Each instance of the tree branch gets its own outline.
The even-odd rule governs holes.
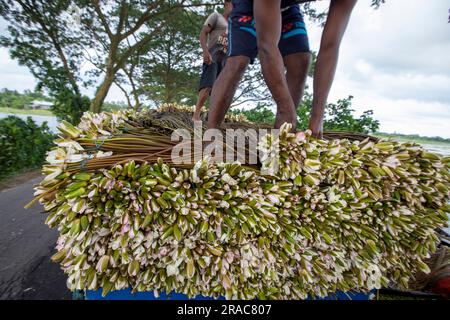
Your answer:
[[[152,15],[152,10],[153,10],[158,6],[161,1],[157,1],[159,2],[156,2],[147,9],[138,20],[134,26],[120,37],[121,40],[127,38],[131,35],[133,34],[141,28],[148,20]]]
[[[118,79],[117,78],[114,80],[114,84],[117,85],[117,86],[124,94],[126,98],[128,106],[131,108],[133,108],[129,95],[126,89],[124,88],[123,87],[120,83]]]
[[[248,102],[262,102],[258,99],[254,98],[250,98],[242,101],[237,102],[236,100],[237,103],[232,103],[230,107],[231,108],[241,105]]]
[[[76,80],[75,76],[70,67],[68,61],[60,43],[59,44],[58,38],[57,31],[54,31],[48,28],[45,22],[42,18],[42,14],[37,10],[37,6],[29,6],[21,0],[17,0],[17,3],[21,6],[23,10],[27,13],[40,25],[42,29],[49,37],[51,42],[55,48],[61,60],[63,67],[75,93],[79,95],[79,89]]]
[[[160,32],[159,28],[155,28],[152,32],[148,34],[136,43],[134,44],[122,53],[120,58],[118,60],[114,68],[115,72],[122,68],[127,59],[134,53],[137,52],[144,46],[153,39],[154,35]]]
[[[93,4],[95,12],[96,12],[106,32],[111,40],[113,39],[114,35],[111,30],[107,21],[106,18],[101,10],[99,3],[99,0],[91,0],[92,5]]]
[[[131,28],[131,29],[121,36],[121,40],[122,39],[126,38],[133,34],[137,31],[152,17],[154,17],[168,12],[176,8],[181,8],[198,7],[210,5],[216,5],[223,4],[223,2],[210,3],[206,4],[202,3],[196,4],[182,4],[186,1],[184,0],[180,4],[174,5],[170,7],[166,10],[158,12],[152,14],[152,10],[158,7],[158,6],[161,2],[164,3],[164,1],[160,1],[156,2],[153,6],[150,6],[138,20],[135,25],[135,26]]]
[[[125,24],[126,18],[128,14],[128,5],[125,0],[122,0],[121,3],[119,18],[119,23],[116,32],[116,34],[120,35],[122,31]]]

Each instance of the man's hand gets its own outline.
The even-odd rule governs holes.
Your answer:
[[[200,43],[203,53],[203,62],[209,66],[212,62],[212,58],[210,52],[209,54],[209,49],[207,45],[207,40],[208,34],[212,31],[212,27],[208,25],[204,25],[200,33],[200,38],[199,36]]]
[[[203,54],[203,62],[208,65],[210,65],[212,62],[212,57],[210,53],[208,52],[210,51],[204,51]]]

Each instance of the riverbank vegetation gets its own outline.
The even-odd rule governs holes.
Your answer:
[[[29,115],[48,116],[54,116],[54,114],[49,110],[42,110],[24,109],[20,109],[10,108],[0,107],[0,113],[10,114],[14,115],[18,114]]]
[[[38,168],[42,165],[45,160],[45,155],[52,145],[53,138],[55,140],[55,135],[51,133],[49,128],[46,123],[39,126],[29,117],[25,121],[15,116],[9,116],[0,120],[0,180],[15,174]]]
[[[41,92],[37,91],[25,90],[24,92],[20,92],[16,90],[11,90],[6,88],[0,89],[0,108],[4,109],[3,108],[19,110],[24,110],[31,109],[31,105],[33,101],[39,101],[52,102],[52,99],[47,96]]]
[[[378,132],[373,135],[378,136],[376,137],[391,139],[399,141],[413,141],[422,144],[441,144],[450,145],[450,139],[446,138],[438,137],[440,136],[433,137],[421,136],[417,134],[406,134],[392,133],[394,134]]]

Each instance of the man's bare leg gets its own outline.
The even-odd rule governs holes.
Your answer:
[[[259,0],[254,2],[254,15],[255,19],[260,60],[264,77],[267,84],[277,105],[277,122],[274,127],[278,128],[282,124],[286,122],[292,124],[293,130],[296,130],[296,113],[294,103],[292,99],[286,79],[282,56],[279,50],[278,45],[281,34],[281,25],[282,21],[280,5],[281,0]]]
[[[309,126],[314,136],[321,139],[323,135],[323,121],[326,103],[334,78],[337,66],[341,42],[345,32],[353,9],[358,0],[332,0],[331,2],[327,20],[323,31],[320,48],[316,63],[313,88],[314,89],[313,100],[313,106]]]
[[[306,82],[311,61],[311,54],[308,52],[300,52],[285,56],[283,59],[286,70],[286,78],[289,89],[295,108],[298,108],[298,104],[299,105],[304,92]],[[282,123],[280,119],[278,112],[277,111],[276,122],[276,126],[279,127]]]
[[[219,75],[213,87],[210,99],[210,105],[207,124],[207,129],[214,129],[219,128],[231,104],[238,85],[244,73],[246,68],[250,61],[248,57],[242,56],[234,56],[232,57],[228,57],[224,68]]]
[[[201,111],[211,91],[211,88],[207,87],[203,88],[199,91],[199,93],[197,103],[195,109],[192,120],[195,121],[200,121],[201,119],[200,120]]]

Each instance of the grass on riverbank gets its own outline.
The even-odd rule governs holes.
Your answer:
[[[425,144],[441,145],[450,146],[450,139],[446,139],[438,137],[434,138],[435,137],[424,137],[416,135],[391,134],[383,133],[375,133],[374,136],[385,139],[390,139],[402,142],[410,142],[412,141],[421,144]]]
[[[15,114],[31,115],[50,116],[54,116],[54,115],[51,111],[47,110],[40,110],[24,109],[20,109],[10,108],[0,107],[0,113]]]

